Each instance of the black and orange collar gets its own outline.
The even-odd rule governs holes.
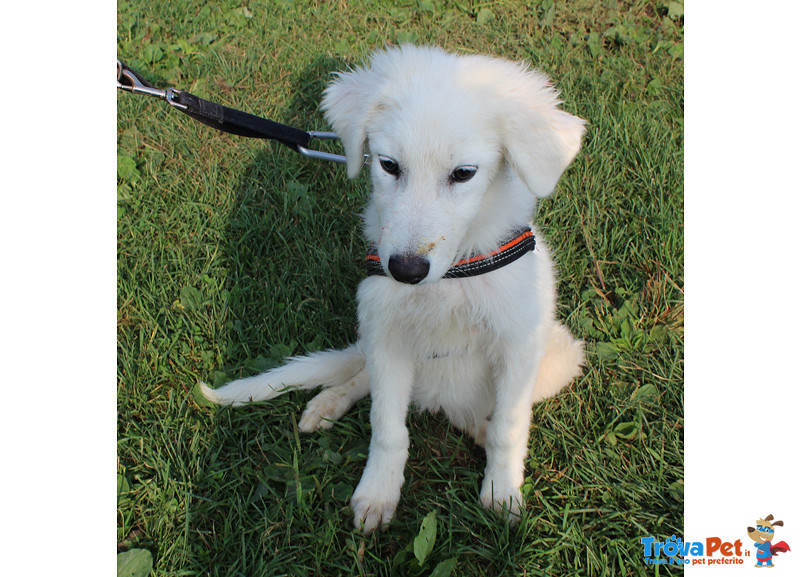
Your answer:
[[[493,271],[513,262],[535,248],[535,237],[530,227],[522,227],[513,231],[506,240],[502,242],[498,248],[486,254],[476,254],[453,263],[446,273],[443,278],[464,278],[483,274]],[[371,246],[365,260],[366,268],[368,276],[386,276],[375,246]]]

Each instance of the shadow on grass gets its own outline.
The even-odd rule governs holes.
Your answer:
[[[364,187],[358,182],[348,182],[342,165],[305,158],[275,142],[269,142],[242,174],[223,241],[226,260],[229,268],[228,286],[232,339],[241,350],[234,350],[224,369],[227,379],[268,369],[289,354],[300,354],[324,348],[344,346],[355,338],[355,289],[362,275],[361,266],[362,241],[359,215]],[[332,72],[346,67],[340,59],[320,58],[300,74],[293,83],[293,98],[276,121],[305,129],[324,129],[325,123],[319,110],[319,100]]]
[[[228,272],[226,287],[228,296],[224,339],[229,343],[223,365],[213,376],[213,386],[277,366],[284,357],[326,348],[341,348],[356,339],[355,291],[363,274],[360,213],[366,190],[364,180],[348,181],[342,165],[306,158],[277,143],[268,142],[243,172],[220,245]],[[367,456],[369,402],[358,404],[335,430],[307,436],[297,433],[296,422],[310,395],[299,391],[266,403],[235,409],[213,409],[213,431],[206,441],[206,475],[198,488],[204,502],[195,529],[213,561],[233,568],[239,561],[239,545],[211,542],[207,535],[222,534],[248,540],[248,556],[259,558],[264,548],[283,552],[277,558],[263,558],[254,570],[259,574],[291,570],[294,553],[299,546],[321,551],[322,543],[338,542],[337,551],[347,551],[352,519],[346,507]],[[325,130],[325,124],[318,102],[332,72],[347,67],[344,61],[320,57],[293,81],[293,98],[274,120],[305,129]],[[315,536],[289,543],[293,530]],[[239,525],[236,531],[222,530],[234,517]]]

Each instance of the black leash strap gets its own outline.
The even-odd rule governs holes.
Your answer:
[[[224,132],[240,136],[274,140],[307,157],[341,163],[347,162],[345,156],[308,149],[311,139],[338,140],[337,134],[325,132],[306,131],[212,102],[198,97],[188,92],[171,88],[163,89],[156,88],[144,80],[131,69],[118,60],[117,65],[117,88],[139,94],[147,94],[167,101],[170,105],[203,124]]]
[[[297,151],[299,146],[305,148],[309,146],[311,136],[308,132],[218,104],[198,97],[186,91],[177,92],[173,101],[181,111],[198,121],[211,127],[224,132],[240,136],[275,140]]]

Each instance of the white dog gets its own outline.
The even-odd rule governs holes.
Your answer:
[[[350,502],[357,527],[368,533],[389,523],[399,502],[409,442],[406,420],[409,404],[434,412],[443,410],[453,424],[485,447],[487,463],[480,498],[486,507],[519,516],[532,404],[554,394],[580,374],[584,347],[555,318],[554,270],[547,250],[529,228],[538,198],[548,196],[579,149],[585,122],[559,109],[558,94],[543,74],[517,63],[489,57],[454,55],[435,48],[404,46],[375,53],[367,66],[339,74],[324,93],[323,110],[345,146],[349,177],[355,177],[363,166],[366,147],[373,191],[364,215],[365,234],[373,249],[367,257],[368,276],[358,288],[359,341],[347,349],[294,358],[280,368],[212,390],[201,384],[204,395],[219,405],[271,399],[291,389],[325,387],[306,407],[299,426],[304,432],[329,427],[361,398],[370,394],[372,435],[366,467]]]

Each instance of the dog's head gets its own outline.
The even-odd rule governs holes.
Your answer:
[[[782,526],[784,525],[783,521],[773,521],[774,517],[771,513],[766,518],[757,520],[757,527],[747,527],[747,531],[748,537],[758,543],[771,542],[774,537],[774,526]]]
[[[453,261],[475,251],[491,250],[512,227],[529,222],[537,199],[551,194],[559,178],[579,150],[584,121],[559,109],[558,95],[546,76],[519,63],[482,56],[459,56],[434,48],[404,46],[375,53],[367,66],[339,74],[324,93],[322,107],[345,148],[349,177],[356,177],[364,163],[364,149],[368,145],[373,194],[365,215],[365,234],[375,245],[387,274],[404,283],[432,282],[441,279]]]

